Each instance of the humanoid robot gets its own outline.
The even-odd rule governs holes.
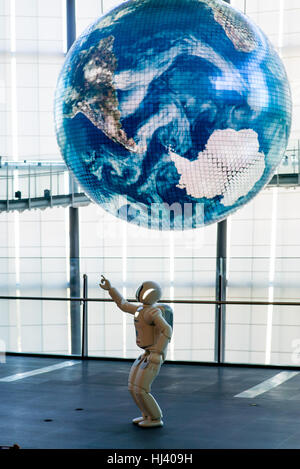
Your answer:
[[[129,375],[128,388],[134,401],[141,411],[142,415],[132,420],[133,423],[143,428],[152,427],[163,427],[162,412],[158,404],[150,392],[152,383],[160,371],[160,368],[166,357],[167,347],[172,335],[173,315],[172,309],[166,305],[156,303],[161,297],[161,288],[157,283],[150,281],[144,282],[138,289],[136,293],[136,298],[141,304],[134,304],[126,301],[118,291],[112,287],[109,281],[102,275],[100,286],[103,289],[108,291],[111,297],[120,309],[124,312],[134,315],[134,323],[136,331],[136,342],[139,347],[144,349],[144,353],[137,358],[133,364]]]

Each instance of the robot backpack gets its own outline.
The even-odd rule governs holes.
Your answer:
[[[169,305],[165,304],[160,304],[157,306],[161,309],[162,315],[163,317],[173,330],[173,311],[171,307]]]

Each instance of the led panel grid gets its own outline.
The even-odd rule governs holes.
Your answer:
[[[252,199],[269,181],[281,160],[286,148],[291,126],[291,94],[285,70],[280,58],[265,35],[250,19],[221,0],[133,0],[124,3],[96,21],[84,32],[69,51],[58,81],[55,102],[55,117],[57,137],[62,154],[69,168],[88,195],[109,212],[132,223],[157,229],[189,229],[220,221]]]

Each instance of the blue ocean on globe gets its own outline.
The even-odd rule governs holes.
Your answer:
[[[111,214],[143,227],[158,229],[192,229],[222,220],[255,197],[272,177],[286,150],[291,124],[291,93],[282,61],[266,36],[247,16],[221,0],[131,0],[122,4],[97,20],[77,39],[68,53],[58,80],[55,99],[55,121],[57,137],[61,152],[70,170],[87,195]]]

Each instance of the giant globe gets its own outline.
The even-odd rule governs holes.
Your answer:
[[[111,214],[141,226],[158,229],[184,229],[195,228],[222,220],[255,197],[270,180],[285,153],[291,125],[291,98],[289,85],[282,61],[265,35],[248,17],[221,0],[131,0],[124,3],[95,21],[76,41],[68,53],[58,80],[55,101],[55,120],[58,143],[67,166],[87,195]]]

